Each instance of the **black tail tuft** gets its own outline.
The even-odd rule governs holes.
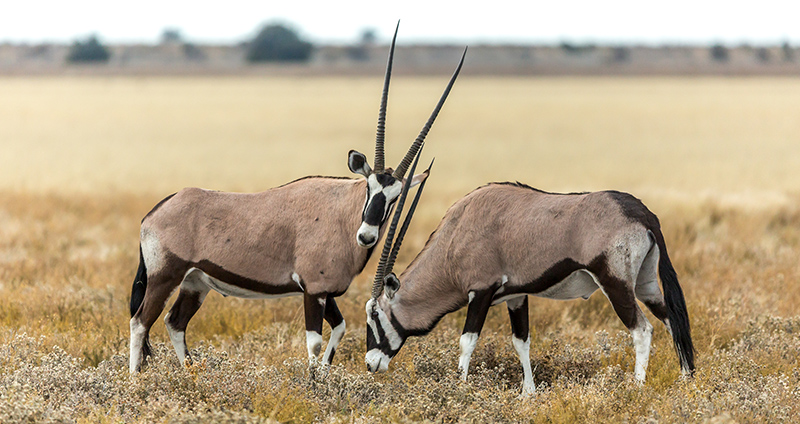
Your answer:
[[[147,274],[141,247],[140,245],[140,258],[139,267],[132,286],[130,305],[131,318],[135,315],[143,302],[146,290],[147,282]]]
[[[695,351],[691,337],[690,322],[683,292],[679,284],[677,276],[669,258],[663,236],[660,231],[654,231],[660,252],[659,265],[659,274],[668,311],[668,317],[676,350],[681,364],[681,368],[691,376],[695,372],[694,355]]]

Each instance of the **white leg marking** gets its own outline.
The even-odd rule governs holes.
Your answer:
[[[307,347],[310,360],[316,360],[317,356],[320,352],[322,343],[323,342],[321,334],[314,331],[306,331],[307,339]]]
[[[129,365],[131,374],[138,372],[142,361],[142,350],[144,343],[144,339],[146,334],[146,330],[139,320],[133,317],[130,321],[130,360]]]
[[[478,340],[478,333],[466,332],[460,338],[461,355],[459,361],[459,369],[461,373],[461,379],[465,382],[467,377],[470,359]]]
[[[474,291],[470,291],[468,294],[468,303],[471,303],[473,300],[475,296],[475,295]]]
[[[342,338],[345,332],[346,325],[344,319],[341,323],[331,330],[331,333],[328,345],[327,345],[325,353],[323,356],[323,364],[330,365],[332,360],[333,351],[335,350]]]
[[[635,377],[638,382],[644,383],[646,375],[646,371],[648,364],[653,327],[644,317],[640,317],[643,323],[631,331],[633,338],[634,347],[636,356],[635,369]]]
[[[518,355],[523,368],[524,375],[523,380],[522,394],[525,395],[533,394],[535,389],[534,380],[533,382],[532,372],[529,354],[530,344],[530,336],[525,340],[518,339],[516,336],[512,336],[512,343]]]
[[[178,358],[179,362],[184,365],[187,358],[187,354],[188,350],[185,341],[185,332],[176,330],[170,325],[169,320],[170,312],[168,312],[164,319],[165,323],[169,336],[174,348]]]

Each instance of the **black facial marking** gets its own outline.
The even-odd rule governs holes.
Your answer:
[[[371,199],[366,208],[363,215],[363,222],[369,225],[374,225],[378,226],[382,224],[386,215],[386,199],[383,192],[379,192]]]

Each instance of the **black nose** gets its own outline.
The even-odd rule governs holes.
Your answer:
[[[358,237],[359,242],[363,245],[369,245],[373,243],[374,242],[374,238],[369,238],[364,236],[364,234],[359,234]]]

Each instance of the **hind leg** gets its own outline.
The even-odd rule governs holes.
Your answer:
[[[185,332],[190,320],[199,309],[210,289],[195,272],[191,272],[184,279],[180,286],[180,291],[178,296],[172,307],[164,319],[166,327],[180,363],[186,365],[192,362],[185,340]]]
[[[636,360],[635,364],[634,375],[637,381],[644,383],[646,375],[646,370],[648,365],[653,328],[640,308],[637,303],[632,284],[613,276],[607,269],[597,275],[602,290],[611,303],[619,318],[632,334]]]
[[[139,371],[145,358],[150,355],[151,351],[149,344],[149,331],[152,326],[162,311],[168,299],[180,282],[179,279],[156,275],[149,278],[148,285],[141,305],[130,321],[130,360],[129,367],[132,374]]]
[[[523,374],[522,395],[533,394],[535,387],[533,380],[529,353],[530,345],[529,323],[528,310],[528,296],[526,295],[521,297],[510,299],[506,301],[508,311],[511,324],[512,334],[512,343],[518,355],[523,368]]]

